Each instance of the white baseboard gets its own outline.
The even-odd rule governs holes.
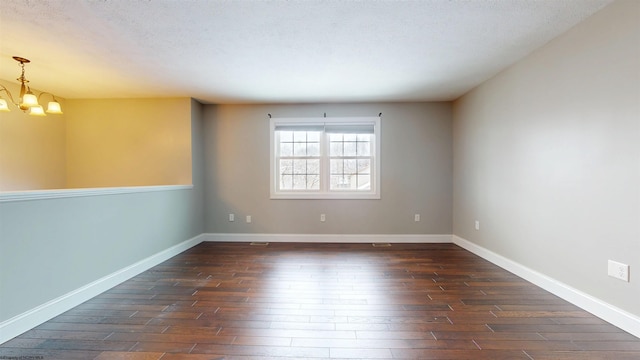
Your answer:
[[[261,234],[239,233],[205,233],[202,241],[219,242],[297,242],[320,243],[452,243],[452,235],[446,234]]]
[[[634,315],[552,278],[502,256],[460,237],[453,235],[452,238],[453,243],[534,284],[571,303],[620,328],[640,338],[640,317]]]
[[[0,323],[0,344],[5,342],[53,318],[115,286],[137,275],[202,242],[203,238],[202,234],[171,247],[86,285],[36,307],[30,310]]]

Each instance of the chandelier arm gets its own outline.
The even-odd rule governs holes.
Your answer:
[[[57,97],[56,99],[55,95],[49,92],[41,92],[39,96],[38,97],[38,101],[39,103],[41,97],[46,94],[51,96],[52,97],[52,101],[48,103],[46,112],[52,114],[56,114],[58,115],[63,114],[60,103],[59,103]]]
[[[42,100],[41,99],[41,96],[47,94],[52,96],[53,100],[57,102],[57,100],[54,94],[53,94],[49,92],[40,92],[40,94],[38,96],[38,101]]]
[[[0,91],[5,91],[8,96],[11,102],[12,103],[16,106],[19,107],[19,104],[16,102],[15,101],[12,95],[8,89],[4,86],[1,83],[0,86]]]

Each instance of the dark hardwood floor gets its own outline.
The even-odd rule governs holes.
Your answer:
[[[452,244],[397,244],[375,247],[370,244],[307,244],[273,243],[266,246],[232,243],[203,243],[0,346],[0,359],[189,359],[475,359],[640,359],[640,340],[539,288]]]

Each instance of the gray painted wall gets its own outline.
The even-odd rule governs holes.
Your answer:
[[[205,105],[205,125],[206,232],[215,233],[240,233],[269,234],[288,233],[311,234],[452,234],[452,172],[451,103],[382,103],[376,104],[253,105]],[[269,200],[269,113],[276,117],[322,117],[325,112],[329,116],[375,116],[383,112],[381,124],[381,200]],[[228,222],[228,213],[236,214],[236,222]],[[247,224],[244,220],[246,215],[252,215],[252,224]],[[415,213],[421,213],[421,222],[414,222]],[[320,223],[320,213],[326,214],[326,222]]]
[[[156,192],[0,203],[0,292],[0,322],[22,313],[195,236],[203,232],[203,210],[201,105],[193,101],[191,113],[185,113],[185,121],[191,121],[194,134],[193,149],[194,189]]]
[[[640,171],[640,1],[617,1],[454,103],[454,234],[634,314],[640,314]],[[608,258],[631,265],[631,282],[627,283],[607,276]],[[474,220],[480,220],[480,231],[474,229]]]

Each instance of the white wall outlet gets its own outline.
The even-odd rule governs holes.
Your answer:
[[[230,222],[234,222],[235,220],[235,215],[232,213],[230,213],[228,217],[229,221]]]
[[[251,215],[247,215],[246,218],[246,223],[250,223],[252,222],[252,218]]]
[[[326,220],[326,215],[324,214],[320,214],[320,220],[321,222],[325,222]]]
[[[610,260],[608,260],[608,275],[615,278],[628,282],[629,282],[629,265]]]
[[[421,218],[420,214],[415,214],[414,216],[414,220],[415,222],[419,222]]]
[[[475,220],[475,230],[480,230],[480,222],[477,220]]]

